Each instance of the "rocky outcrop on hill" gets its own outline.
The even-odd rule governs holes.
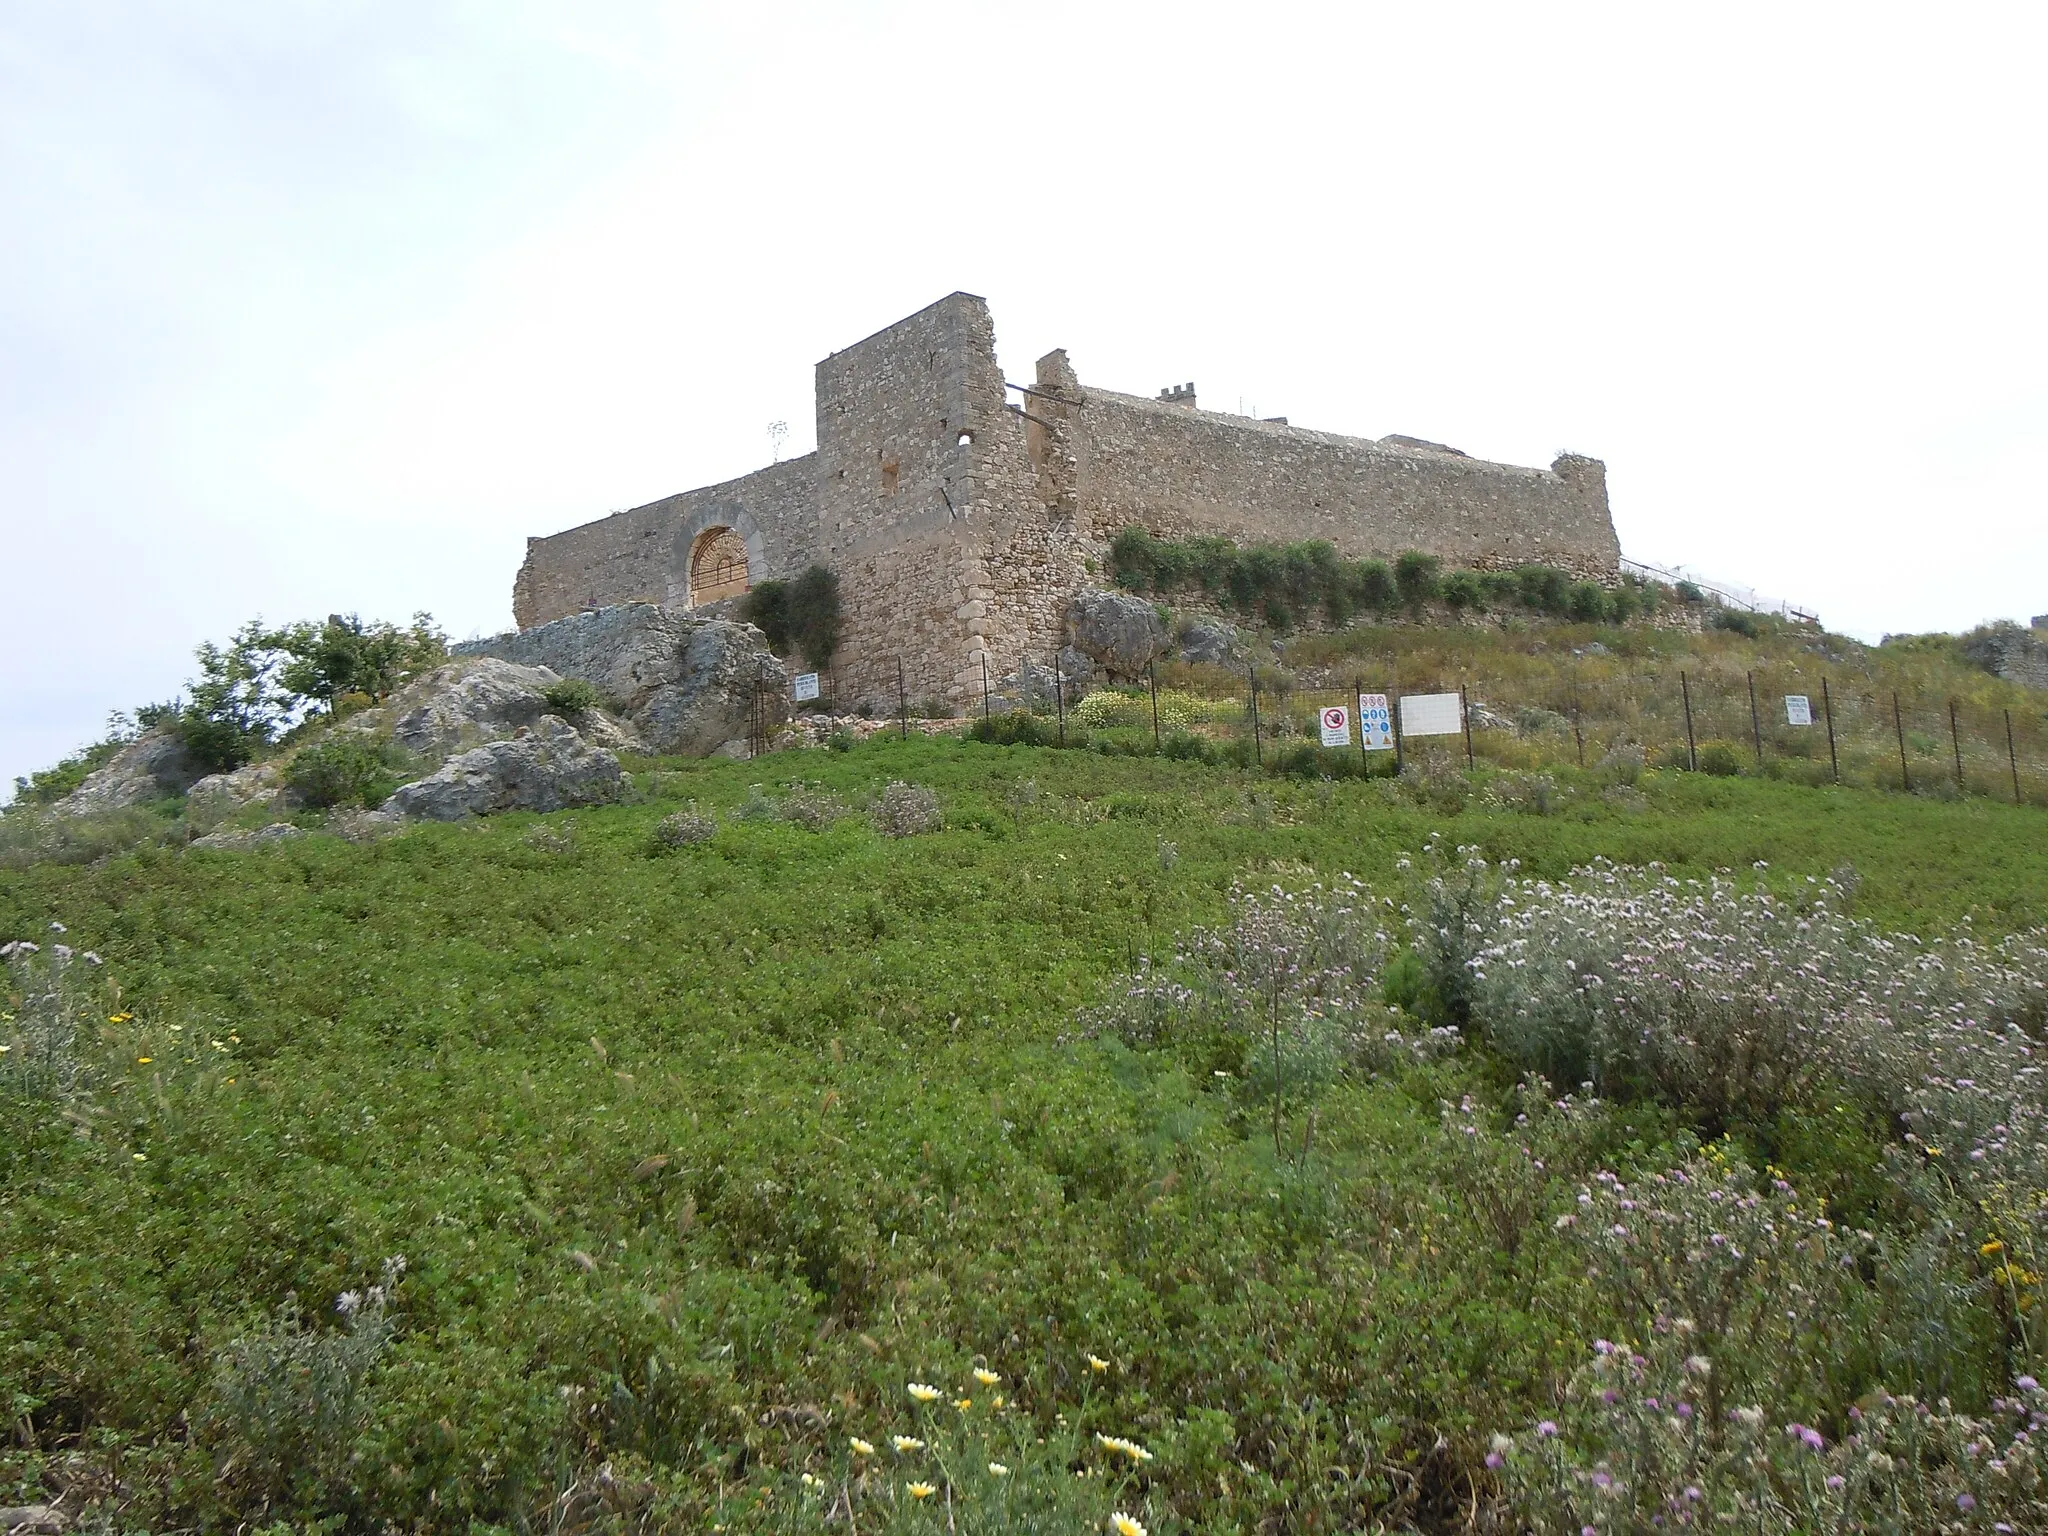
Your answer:
[[[86,778],[76,790],[52,807],[60,814],[81,814],[113,810],[181,794],[205,775],[205,768],[191,756],[181,739],[166,730],[153,730],[122,747],[110,761]]]
[[[544,666],[524,665],[491,656],[463,656],[408,684],[379,707],[348,717],[337,729],[384,734],[405,750],[436,760],[482,743],[507,739],[550,713],[562,713],[547,701],[546,691],[563,680],[563,675]],[[608,747],[631,745],[631,735],[597,708],[581,712],[573,724],[591,744]]]
[[[695,617],[651,603],[632,603],[578,613],[522,632],[457,646],[460,656],[489,656],[587,681],[633,726],[648,751],[680,755],[706,755],[752,732],[758,693],[772,726],[788,715],[787,672],[756,627],[727,620]]]
[[[192,784],[187,792],[186,804],[188,819],[200,824],[216,823],[253,804],[265,803],[275,810],[287,810],[281,766],[274,761],[247,765],[231,772],[210,775]]]
[[[1113,679],[1131,679],[1143,675],[1148,665],[1169,650],[1169,637],[1156,609],[1149,602],[1122,592],[1083,590],[1072,599],[1067,614],[1067,628],[1072,646],[1097,662]]]
[[[615,753],[588,745],[572,726],[556,715],[545,714],[509,739],[491,742],[452,757],[433,775],[398,788],[380,810],[420,819],[449,821],[515,810],[551,811],[617,800],[623,786],[623,774]]]
[[[1962,637],[1962,649],[1971,662],[2000,677],[2032,687],[2048,688],[2048,628],[2037,619],[2036,627],[2030,630],[2008,621],[1984,626]]]

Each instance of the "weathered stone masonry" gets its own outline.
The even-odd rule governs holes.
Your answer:
[[[996,363],[992,322],[984,300],[959,292],[817,364],[817,451],[723,484],[683,493],[546,538],[531,538],[513,597],[522,629],[583,609],[634,600],[692,606],[694,555],[699,603],[733,589],[710,584],[744,543],[747,582],[791,575],[820,562],[839,575],[846,622],[833,690],[841,700],[894,699],[899,659],[912,697],[978,698],[984,657],[992,677],[1011,673],[1025,654],[1042,662],[1059,647],[1065,606],[1120,528],[1137,523],[1164,537],[1215,534],[1239,541],[1326,539],[1345,555],[1390,557],[1415,548],[1457,565],[1502,566],[1542,560],[1597,579],[1613,579],[1620,558],[1599,461],[1564,455],[1547,470],[1493,464],[1411,438],[1357,439],[1197,409],[1191,385],[1152,400],[1083,387],[1062,350],[1041,359],[1030,388],[1005,385]]]

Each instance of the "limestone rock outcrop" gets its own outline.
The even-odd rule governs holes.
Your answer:
[[[113,810],[181,794],[205,775],[205,767],[195,760],[177,736],[157,728],[122,747],[109,762],[86,778],[80,786],[53,807],[59,814],[80,814]]]
[[[1099,664],[1112,678],[1129,679],[1143,675],[1148,664],[1166,652],[1170,644],[1166,628],[1152,604],[1126,593],[1090,589],[1076,593],[1067,610],[1067,627],[1071,644]]]
[[[616,754],[587,744],[572,726],[557,715],[545,714],[509,739],[490,742],[450,758],[435,774],[400,787],[380,809],[414,818],[448,821],[515,810],[549,811],[606,803],[619,798],[624,777]]]
[[[521,664],[491,656],[463,656],[410,683],[377,708],[354,715],[341,723],[339,730],[387,734],[400,748],[437,761],[478,744],[507,739],[557,709],[546,700],[547,688],[562,681],[563,675],[546,667]],[[630,735],[596,708],[579,714],[573,724],[592,744],[609,748],[632,744]]]
[[[1216,620],[1202,619],[1187,624],[1181,631],[1178,640],[1181,659],[1192,664],[1227,665],[1237,653],[1239,643],[1237,631],[1231,626]]]
[[[639,602],[581,612],[522,632],[457,646],[459,655],[491,657],[588,681],[632,726],[649,752],[704,756],[752,732],[757,692],[772,726],[788,715],[788,673],[756,627],[727,620],[696,617],[652,603]]]
[[[265,803],[275,810],[287,810],[281,766],[274,761],[247,765],[231,772],[208,775],[189,786],[186,801],[188,819],[201,824],[216,823],[252,804]]]

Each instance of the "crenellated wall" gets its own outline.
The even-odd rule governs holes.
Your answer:
[[[1433,552],[1452,565],[1556,564],[1597,579],[1613,580],[1619,557],[1599,461],[1564,455],[1546,470],[1489,463],[1410,438],[1356,439],[1196,409],[1191,385],[1157,401],[1082,386],[1063,350],[1040,360],[1034,384],[1010,403],[985,300],[959,292],[819,362],[816,374],[817,452],[733,481],[667,498],[547,538],[532,539],[515,585],[514,612],[522,629],[589,607],[643,599],[686,605],[690,551],[699,535],[730,526],[746,541],[749,580],[792,575],[816,561],[840,578],[844,638],[833,668],[834,697],[894,707],[899,671],[911,697],[979,698],[983,661],[996,679],[1059,648],[1069,596],[1096,580],[1110,539],[1133,523],[1166,537],[1212,534],[1242,542],[1326,539],[1348,557]]]

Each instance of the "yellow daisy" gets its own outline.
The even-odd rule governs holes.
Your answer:
[[[984,1368],[976,1368],[972,1373],[975,1379],[984,1386],[995,1386],[1001,1381],[1000,1375]]]
[[[875,1455],[875,1448],[873,1444],[858,1437],[850,1437],[850,1444],[853,1451],[860,1456],[866,1457]]]
[[[1091,1370],[1097,1373],[1106,1373],[1109,1369],[1109,1361],[1090,1353],[1084,1356]]]
[[[1111,1526],[1118,1536],[1148,1536],[1145,1526],[1136,1519],[1122,1512],[1114,1512],[1110,1518]]]
[[[921,1500],[930,1498],[936,1491],[934,1485],[919,1481],[906,1484],[907,1491],[915,1498]],[[1144,1536],[1141,1531],[1138,1536]]]
[[[918,1402],[930,1402],[935,1400],[941,1395],[936,1388],[925,1383],[913,1381],[907,1384],[907,1389],[910,1396]]]
[[[892,1436],[892,1445],[898,1453],[907,1453],[923,1449],[925,1444],[921,1439],[902,1435]]]

